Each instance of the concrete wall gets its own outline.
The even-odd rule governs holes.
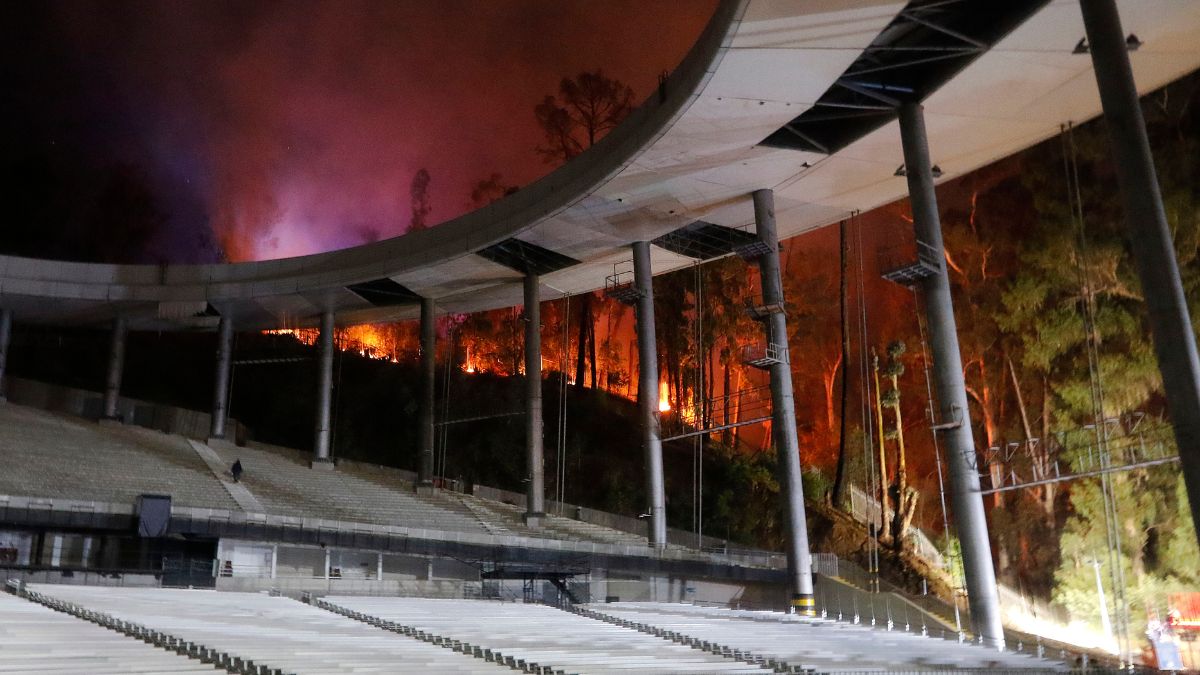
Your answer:
[[[641,536],[646,536],[648,524],[645,520],[596,510],[571,504],[547,500],[545,510],[549,513]],[[524,507],[527,499],[524,494],[481,485],[474,485],[470,494],[483,498]],[[682,546],[696,547],[697,541],[696,533],[668,527],[668,543]],[[705,548],[724,549],[729,542],[719,538],[704,536],[700,544]]]
[[[90,419],[98,419],[102,410],[103,393],[67,387],[16,377],[7,377],[7,399],[17,404],[74,415]],[[125,422],[169,433],[197,439],[207,439],[210,429],[211,413],[185,409],[121,396],[118,402],[118,414]],[[235,420],[230,420],[229,429],[233,431],[239,443],[244,443],[248,436],[246,427]]]

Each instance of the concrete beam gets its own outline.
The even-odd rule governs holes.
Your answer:
[[[103,405],[103,419],[110,420],[118,420],[118,402],[119,398],[124,366],[127,335],[127,324],[124,318],[119,316],[114,319],[112,328],[109,357],[107,365]]]
[[[12,319],[12,311],[9,309],[0,309],[0,402],[6,401],[7,385],[7,361],[9,349],[11,341]]]
[[[1124,207],[1131,248],[1145,296],[1153,344],[1163,383],[1196,533],[1200,538],[1200,358],[1180,274],[1171,231],[1167,220],[1118,11],[1114,0],[1087,0],[1080,3]]]
[[[434,422],[436,350],[436,311],[434,301],[430,298],[423,298],[421,302],[420,327],[420,387],[418,434],[418,471],[417,490],[430,491],[433,486],[435,426]]]
[[[639,363],[638,400],[646,476],[647,506],[650,517],[648,539],[650,546],[660,548],[667,545],[664,476],[659,410],[659,382],[650,244],[644,241],[632,244],[635,282],[638,295],[636,309],[637,346]]]
[[[538,526],[544,515],[544,472],[542,395],[539,278],[534,275],[527,275],[524,279],[524,346],[526,397],[526,434],[528,489],[527,510],[524,517],[529,526]]]
[[[922,280],[919,288],[927,318],[939,419],[947,460],[954,519],[961,544],[964,570],[973,628],[988,646],[1003,648],[1004,637],[986,518],[976,465],[976,456],[949,280],[944,259],[938,257],[939,272]],[[940,253],[944,248],[924,122],[922,106],[916,103],[905,103],[898,109],[907,180],[917,241]]]
[[[788,343],[786,313],[773,311],[765,321],[767,342],[775,345],[782,357],[769,367],[772,402],[772,428],[779,464],[779,481],[783,492],[785,524],[787,537],[786,547],[793,608],[799,613],[811,616],[815,614],[811,569],[811,564],[799,453],[798,437]],[[767,251],[758,259],[764,305],[782,307],[785,301],[782,286],[777,233],[772,190],[762,189],[752,193],[757,232]]]
[[[314,447],[313,468],[332,468],[330,457],[332,422],[332,402],[335,317],[333,311],[326,311],[321,316],[318,344],[318,384]]]
[[[230,383],[232,367],[233,341],[233,323],[231,318],[227,316],[222,316],[218,325],[213,397],[209,437],[215,439],[224,439],[226,434],[226,424],[229,414],[228,407]]]

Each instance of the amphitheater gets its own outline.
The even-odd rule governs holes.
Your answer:
[[[1113,120],[1114,152],[1136,237],[1166,244],[1136,248],[1150,299],[1183,297],[1160,204],[1140,118],[1136,97],[1200,67],[1200,3],[1175,0],[823,0],[819,2],[724,0],[685,60],[622,125],[561,169],[491,205],[439,226],[346,250],[281,260],[211,265],[103,265],[0,256],[0,481],[0,673],[626,672],[1052,672],[1132,665],[1131,653],[1115,655],[1016,629],[996,584],[962,376],[933,179],[957,177],[1101,114]],[[951,604],[880,583],[849,562],[809,549],[779,261],[779,241],[907,196],[913,204],[914,260],[895,275],[921,293],[929,327],[955,528],[962,543],[966,593]],[[764,326],[764,344],[753,365],[769,372],[786,544],[784,551],[749,550],[667,528],[658,405],[652,275],[732,254],[759,268],[763,303],[747,309]],[[539,314],[543,293],[559,296],[600,290],[637,307],[639,402],[648,502],[640,518],[601,512],[545,499]],[[523,304],[527,491],[519,495],[483,485],[465,486],[433,476],[435,317]],[[335,326],[419,318],[421,322],[420,468],[414,472],[340,459],[330,453]],[[244,440],[228,409],[234,332],[319,326],[313,450],[303,451]],[[172,330],[216,333],[214,404],[209,411],[184,410],[121,395],[127,332]],[[91,391],[14,378],[5,371],[12,323],[112,330],[106,377]],[[1186,420],[1190,403],[1180,371],[1200,383],[1188,315],[1164,299],[1151,314],[1154,335],[1191,334],[1158,346],[1173,416]],[[1191,455],[1179,458],[1199,505],[1200,467]]]

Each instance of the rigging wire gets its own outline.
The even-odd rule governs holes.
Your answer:
[[[1069,206],[1073,223],[1076,229],[1078,250],[1077,269],[1082,299],[1080,306],[1084,326],[1096,447],[1102,469],[1107,469],[1111,464],[1104,413],[1104,393],[1100,359],[1100,337],[1095,321],[1096,312],[1095,293],[1087,266],[1088,246],[1078,164],[1078,150],[1073,137],[1073,126],[1069,123],[1062,127],[1060,137],[1062,145]],[[1129,630],[1129,616],[1121,551],[1121,539],[1114,478],[1106,472],[1101,474],[1101,490],[1104,510],[1110,575],[1113,588],[1113,602],[1116,619],[1117,638],[1122,660],[1132,657]]]
[[[922,352],[922,359],[927,395],[928,408],[927,412],[931,429],[937,422],[930,372],[930,360],[928,351],[923,308],[921,307],[920,298],[915,285],[909,288],[913,293]],[[946,496],[943,476],[941,452],[937,433],[932,431],[931,436],[934,451],[943,529],[945,534],[944,563],[948,565],[953,558],[950,546],[950,536],[951,532],[946,503]],[[962,637],[962,625],[957,595],[965,593],[957,581],[959,576],[951,573],[951,578],[955,580],[955,597],[953,601],[956,632]]]
[[[863,395],[860,401],[861,427],[864,431],[863,439],[864,467],[868,499],[873,498],[880,485],[876,472],[874,449],[875,425],[870,403],[873,390],[869,373],[869,325],[865,291],[862,228],[860,214],[858,210],[851,212],[851,224],[854,230],[856,254],[855,258],[856,266],[857,314],[859,338],[859,372]],[[879,530],[867,513],[868,524],[868,572],[871,576],[870,585],[875,592],[879,591]],[[882,520],[883,504],[881,500],[878,506]]]
[[[447,337],[448,348],[444,374],[442,416],[442,422],[438,439],[439,443],[438,451],[435,457],[435,476],[440,476],[445,481],[447,470],[448,434],[450,425],[446,423],[450,418],[450,397],[451,377],[454,366],[456,333],[455,326],[450,325]]]
[[[696,303],[697,369],[698,391],[694,397],[694,415],[698,422],[697,427],[702,429],[709,425],[705,414],[706,404],[704,343],[703,338],[703,318],[704,314],[703,299],[703,278],[700,262],[695,262],[695,299]],[[703,537],[703,476],[704,434],[695,435],[697,451],[696,473],[696,497],[695,501],[696,519],[697,547],[702,547]]]
[[[562,317],[562,339],[561,360],[562,365],[559,380],[559,391],[558,430],[556,460],[556,486],[559,515],[562,515],[562,509],[566,499],[566,457],[567,451],[566,430],[566,420],[567,410],[566,397],[568,389],[566,372],[569,366],[570,295],[563,291],[564,311]]]

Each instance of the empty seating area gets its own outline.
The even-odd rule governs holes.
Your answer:
[[[337,606],[439,635],[500,651],[507,656],[570,673],[639,672],[706,673],[728,673],[765,672],[761,667],[698,650],[653,636],[541,605],[463,600],[342,596],[331,596],[323,599]]]
[[[98,587],[30,584],[32,594],[76,605],[70,610],[87,619],[92,611],[139,627],[134,635],[149,631],[240,662],[254,664],[254,672],[314,673],[379,672],[497,673],[514,670],[546,674],[631,672],[699,673],[919,671],[1066,672],[1063,663],[903,632],[764,611],[735,610],[671,603],[615,603],[588,605],[569,612],[543,605],[477,600],[350,596],[325,596],[310,603],[264,594],[175,589]],[[212,672],[212,666],[12,595],[0,595],[0,675],[17,672],[86,672],[91,673]]]
[[[512,672],[508,668],[415,639],[390,632],[289,599],[258,594],[175,589],[141,589],[43,585],[30,585],[32,590],[190,641],[290,673],[386,672],[391,673],[491,673]],[[116,636],[122,640],[154,650],[127,637]],[[74,672],[95,672],[82,668]],[[33,603],[11,599],[35,607]]]
[[[0,445],[4,450],[5,470],[0,472],[0,494],[19,496],[112,502],[132,505],[137,496],[143,493],[172,494],[176,503],[203,508],[236,509],[236,504],[184,438],[133,426],[103,425],[77,417],[11,404],[0,405]]]
[[[272,513],[435,530],[486,533],[485,529],[472,517],[426,501],[409,490],[391,487],[346,471],[310,470],[307,455],[298,451],[251,443],[248,447],[238,447],[226,444],[212,444],[212,448],[227,466],[240,459],[244,472],[240,482]]]
[[[991,671],[1008,669],[1051,672],[1068,670],[1065,665],[1028,655],[1006,652],[900,631],[891,631],[843,622],[764,611],[737,610],[672,603],[638,603],[589,604],[586,609],[601,615],[687,636],[782,662],[793,668],[814,669],[818,672],[877,670],[981,669]]]
[[[92,623],[5,593],[0,593],[0,673],[11,675],[19,673],[105,674],[148,673],[215,673],[213,666],[159,648]]]
[[[0,447],[4,447],[7,471],[0,472],[0,496],[66,499],[129,505],[142,493],[170,494],[176,506],[241,512],[246,504],[258,504],[268,514],[390,526],[429,531],[551,539],[626,546],[645,546],[645,537],[551,515],[539,530],[526,527],[519,507],[459,493],[414,494],[410,484],[385,470],[369,471],[352,463],[334,471],[309,469],[309,455],[301,451],[254,443],[244,448],[218,442],[208,447],[224,468],[215,472],[186,438],[130,425],[99,424],[85,419],[10,403],[0,407]],[[231,480],[224,472],[239,458],[245,472],[237,489],[245,489],[250,497],[240,506],[221,483]]]

